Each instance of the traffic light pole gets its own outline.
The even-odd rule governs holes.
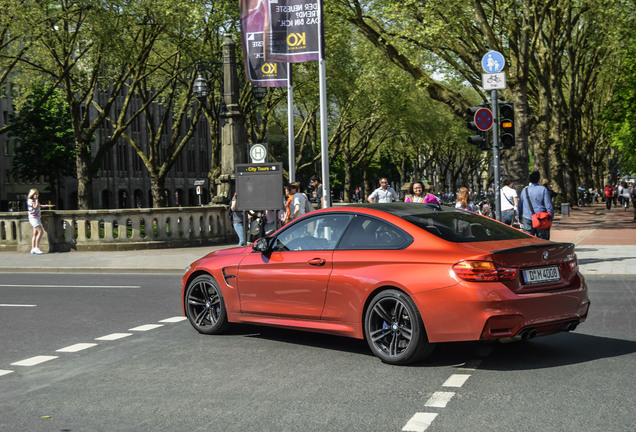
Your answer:
[[[495,209],[496,220],[501,221],[501,205],[500,182],[500,169],[499,146],[499,134],[498,103],[498,94],[497,90],[491,90],[491,99],[493,118],[493,125],[492,129],[493,141],[494,177],[495,203],[496,211]]]

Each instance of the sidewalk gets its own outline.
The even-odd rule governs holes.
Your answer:
[[[603,203],[586,207],[570,209],[570,217],[557,215],[551,230],[551,241],[575,243],[581,271],[584,275],[603,274],[636,274],[636,223],[632,222],[634,213],[632,207],[625,211],[620,206],[607,212]],[[0,252],[0,273],[21,272],[28,268],[29,272],[68,273],[138,273],[161,274],[183,274],[187,265],[211,251],[232,247],[234,243],[218,246],[128,251],[100,252],[96,251],[84,252],[53,253],[40,255],[12,252]]]

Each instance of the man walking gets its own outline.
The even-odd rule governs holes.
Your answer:
[[[517,207],[519,199],[516,191],[511,187],[513,182],[509,176],[504,176],[502,180],[503,185],[504,185],[501,189],[501,214],[502,222],[512,226],[512,222],[513,224],[515,213],[515,208]]]
[[[387,178],[380,178],[380,187],[376,189],[373,193],[369,195],[368,200],[369,203],[390,203],[393,201],[399,201],[399,197],[393,188],[389,187]]]
[[[554,214],[554,210],[549,191],[544,187],[539,185],[540,174],[537,170],[531,173],[529,178],[530,184],[522,190],[519,198],[518,207],[519,217],[522,223],[523,231],[539,238],[549,240],[550,236],[550,229],[537,229],[532,226],[532,215],[541,212],[548,212],[553,218]]]
[[[310,184],[314,187],[316,199],[317,199],[319,204],[319,208],[323,208],[324,199],[323,196],[323,189],[322,184],[320,179],[317,175],[313,175],[310,179]]]

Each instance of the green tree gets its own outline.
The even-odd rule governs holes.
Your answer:
[[[63,92],[58,89],[51,92],[49,86],[35,84],[28,95],[24,107],[13,116],[12,120],[17,126],[9,132],[9,136],[15,140],[16,148],[12,171],[13,175],[28,181],[35,181],[43,176],[49,185],[49,191],[54,194],[55,204],[59,206],[59,185],[62,177],[75,175],[75,155],[73,129],[68,113],[68,107]],[[44,99],[47,94],[51,95]]]

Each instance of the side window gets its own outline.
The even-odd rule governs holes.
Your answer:
[[[333,250],[340,239],[348,224],[354,216],[347,214],[327,214],[309,218],[293,225],[279,234],[273,241],[272,246],[272,251],[326,250]]]
[[[376,249],[402,249],[409,245],[413,240],[410,235],[398,228],[390,224],[380,220],[363,216],[356,216],[347,229],[338,247],[339,250],[347,249],[351,250]]]

